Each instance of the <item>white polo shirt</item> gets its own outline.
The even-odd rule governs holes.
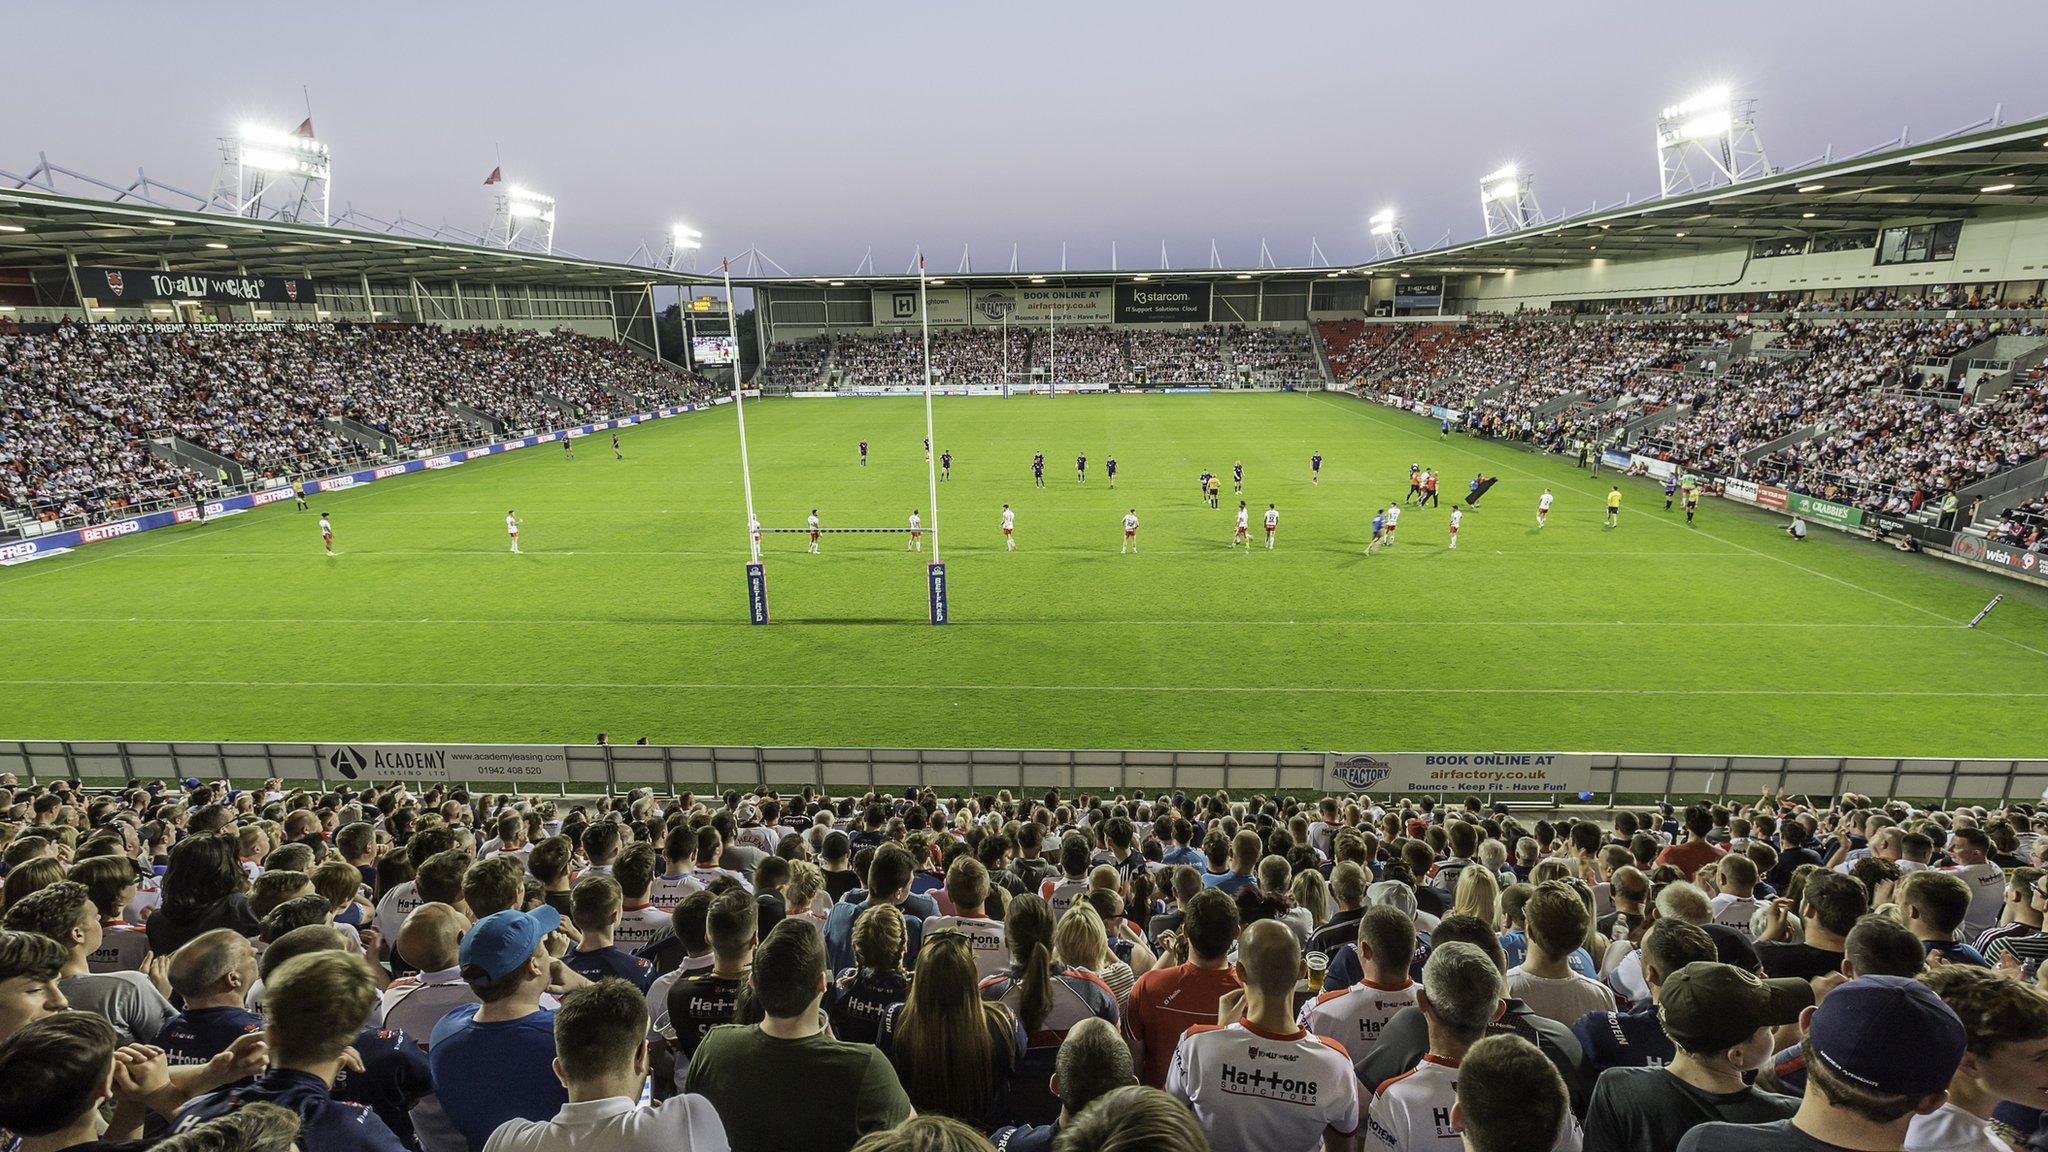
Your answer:
[[[1327,1128],[1350,1136],[1360,1123],[1359,1087],[1351,1059],[1340,1044],[1300,1029],[1289,1035],[1266,1034],[1242,1019],[1229,1025],[1197,1025],[1187,1030],[1176,1048],[1165,1086],[1167,1092],[1189,1103],[1216,1152],[1315,1152]]]
[[[629,953],[635,953],[671,924],[673,914],[651,905],[643,908],[622,910],[620,922],[614,932],[614,945]]]
[[[925,920],[922,933],[927,939],[938,930],[956,930],[967,936],[975,957],[978,981],[1006,972],[1011,959],[1006,940],[1004,922],[996,920],[942,915]]]
[[[1754,914],[1764,905],[1753,896],[1737,896],[1731,893],[1722,893],[1712,898],[1710,905],[1715,923],[1736,930],[1746,939],[1753,939],[1752,922]]]
[[[709,1101],[700,1095],[677,1095],[657,1105],[642,1107],[625,1096],[565,1104],[550,1121],[512,1119],[497,1127],[481,1152],[568,1152],[579,1149],[606,1152],[728,1152],[729,1146],[722,1124]]]
[[[1943,871],[1964,881],[1971,893],[1971,902],[1963,924],[1967,939],[1972,939],[1997,924],[2001,914],[2006,888],[2005,871],[1997,864],[1986,862],[1944,868]]]
[[[654,906],[672,913],[677,905],[690,894],[704,888],[705,884],[690,873],[686,872],[673,876],[655,876],[648,896]]]
[[[1384,1025],[1399,1009],[1415,1004],[1415,984],[1408,980],[1397,986],[1377,985],[1370,981],[1362,981],[1350,988],[1326,991],[1302,1007],[1298,1019],[1301,1027],[1319,1036],[1327,1037],[1340,1043],[1355,1063],[1363,1060],[1375,1050]]]
[[[1366,1117],[1365,1149],[1390,1149],[1405,1152],[1460,1152],[1463,1146],[1460,1129],[1451,1121],[1459,1066],[1427,1053],[1415,1068],[1378,1086]],[[1579,1130],[1567,1108],[1553,1152],[1579,1152],[1582,1143]]]
[[[461,976],[458,968],[449,968],[396,979],[382,992],[371,1017],[381,1029],[404,1030],[424,1046],[442,1017],[460,1005],[478,1002],[478,997]]]

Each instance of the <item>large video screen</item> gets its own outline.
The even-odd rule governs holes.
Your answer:
[[[729,335],[697,335],[692,337],[692,360],[695,365],[729,365],[736,362],[738,351],[736,338]]]

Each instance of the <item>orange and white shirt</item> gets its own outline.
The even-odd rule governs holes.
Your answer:
[[[1457,1063],[1426,1053],[1415,1068],[1380,1085],[1369,1107],[1363,1144],[1366,1150],[1388,1149],[1400,1152],[1460,1152],[1463,1146],[1460,1128],[1452,1121],[1452,1109],[1456,1101]],[[1582,1137],[1568,1109],[1551,1152],[1579,1152]]]
[[[1397,985],[1382,985],[1364,981],[1345,989],[1326,991],[1302,1007],[1297,1024],[1314,1034],[1332,1039],[1343,1045],[1355,1062],[1363,1060],[1374,1051],[1386,1022],[1402,1008],[1415,1004],[1415,983],[1411,980]]]
[[[1266,530],[1270,533],[1276,530],[1279,518],[1279,515],[1275,509],[1269,509],[1264,515],[1264,523]]]
[[[1047,901],[1055,918],[1062,916],[1076,901],[1084,896],[1088,890],[1087,877],[1077,878],[1058,877],[1045,880],[1041,885],[1040,896]]]
[[[1229,1025],[1198,1025],[1187,1030],[1176,1048],[1165,1090],[1190,1105],[1215,1152],[1315,1152],[1327,1129],[1347,1136],[1357,1131],[1360,1120],[1359,1086],[1350,1057],[1340,1044],[1300,1029],[1287,1035],[1264,1032],[1243,1018]]]
[[[978,981],[1006,972],[1011,961],[1003,922],[992,919],[964,917],[948,914],[926,919],[923,926],[923,934],[927,938],[939,930],[952,930],[960,932],[967,937],[975,958]]]

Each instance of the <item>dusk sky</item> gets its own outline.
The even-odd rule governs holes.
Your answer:
[[[1365,217],[1396,205],[1416,246],[1478,234],[1477,178],[1510,160],[1535,173],[1536,196],[1550,215],[1656,193],[1653,120],[1657,109],[1718,81],[1757,99],[1762,140],[1778,166],[1869,149],[1909,126],[1918,141],[1987,117],[2001,100],[2008,121],[2048,114],[2048,6],[2037,0],[1951,8],[1877,0],[1856,3],[1239,4],[1085,3],[394,4],[141,6],[77,1],[9,6],[9,89],[0,119],[0,171],[26,172],[41,149],[66,166],[125,182],[139,165],[166,182],[206,192],[220,136],[246,118],[296,125],[309,87],[315,128],[334,151],[336,204],[482,231],[491,208],[483,182],[501,146],[507,176],[559,197],[558,249],[618,260],[680,219],[701,228],[714,255],[756,246],[794,273],[848,273],[871,244],[879,272],[902,272],[921,242],[934,269],[953,270],[968,243],[978,271],[1007,269],[1014,241],[1026,268],[1075,267],[1106,268],[1113,239],[1123,267],[1157,267],[1162,238],[1176,267],[1206,266],[1212,236],[1227,264],[1252,265],[1263,237],[1280,264],[1305,263],[1312,235],[1338,264],[1370,257]]]

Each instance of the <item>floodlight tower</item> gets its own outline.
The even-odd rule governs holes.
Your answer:
[[[553,197],[515,184],[507,184],[497,195],[493,224],[488,239],[508,249],[523,247],[527,249],[551,254],[557,204]]]
[[[239,216],[323,225],[330,224],[331,155],[327,146],[314,139],[310,117],[291,133],[255,124],[243,124],[234,135],[220,139],[221,155],[210,202],[219,209]]]
[[[1755,100],[1734,97],[1727,86],[1717,86],[1661,111],[1657,124],[1656,137],[1662,196],[1668,197],[1722,184],[1732,184],[1768,174],[1771,170],[1755,126]],[[1694,160],[1705,160],[1704,171],[1694,171]]]
[[[682,270],[695,271],[697,258],[694,252],[701,248],[701,232],[681,223],[677,223],[671,226],[661,259],[662,266],[669,271],[677,271],[679,263],[685,266]]]
[[[1543,214],[1533,193],[1531,176],[1511,163],[1483,177],[1480,182],[1482,210],[1487,235],[1492,236],[1516,231],[1542,222]]]
[[[1396,211],[1389,206],[1369,218],[1370,232],[1373,239],[1376,260],[1394,258],[1409,255],[1412,249]]]

